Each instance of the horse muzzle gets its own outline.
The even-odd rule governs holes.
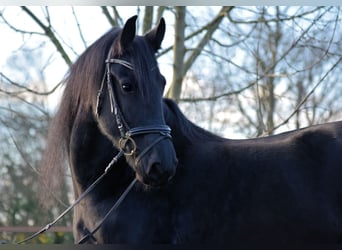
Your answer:
[[[154,147],[150,147],[148,151],[143,150],[136,158],[134,162],[134,168],[136,172],[137,179],[144,184],[148,186],[160,186],[165,185],[174,177],[177,168],[178,162],[174,148],[172,143],[169,138],[164,138],[160,140],[160,137],[155,140],[159,140],[159,141],[152,146]]]

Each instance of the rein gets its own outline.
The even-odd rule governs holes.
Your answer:
[[[88,195],[105,176],[118,160],[122,157],[124,153],[123,151],[119,151],[119,153],[115,156],[113,158],[109,164],[107,166],[101,176],[98,177],[73,203],[60,214],[56,219],[49,223],[44,227],[42,229],[21,241],[17,242],[17,244],[21,244],[26,242],[36,237],[50,229],[53,226],[60,220],[77,205]],[[126,196],[128,192],[131,188],[132,184],[136,182],[136,178],[135,178],[130,185],[120,197],[116,203],[115,204],[119,203],[116,207],[119,205]]]
[[[77,244],[81,244],[85,243],[88,238],[91,237],[96,240],[96,239],[94,236],[94,235],[100,228],[105,221],[111,213],[112,212],[117,209],[129,192],[135,184],[137,180],[137,178],[134,178],[134,179],[130,184],[125,190],[116,202],[112,207],[101,220],[92,231],[87,233],[84,237],[79,240]]]

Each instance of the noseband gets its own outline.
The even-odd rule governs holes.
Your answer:
[[[162,124],[156,124],[145,126],[139,126],[134,128],[130,128],[125,120],[117,101],[115,93],[112,86],[112,79],[110,69],[111,64],[119,64],[129,69],[130,70],[134,71],[134,68],[132,64],[126,61],[119,59],[110,58],[111,52],[109,54],[105,62],[106,66],[104,76],[98,93],[97,100],[96,114],[99,118],[101,110],[102,102],[104,91],[104,86],[106,81],[110,104],[111,112],[114,116],[117,124],[117,127],[120,133],[120,137],[118,145],[120,151],[123,151],[126,156],[134,156],[135,158],[135,165],[137,165],[141,158],[150,150],[157,144],[164,139],[171,139],[171,130],[169,126]],[[135,156],[137,150],[136,141],[132,138],[136,136],[143,135],[146,134],[157,134],[161,136],[152,142],[148,147],[141,151],[139,155]]]

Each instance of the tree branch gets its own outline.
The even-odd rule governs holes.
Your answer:
[[[310,11],[304,12],[300,14],[282,18],[272,18],[268,19],[264,18],[259,18],[256,20],[251,20],[247,21],[241,20],[234,20],[231,15],[228,15],[228,18],[231,23],[236,24],[247,24],[247,25],[251,24],[266,23],[264,24],[271,23],[275,23],[287,21],[291,21],[296,19],[306,17],[304,16],[310,15],[316,12],[321,9],[325,8],[325,6],[320,6]]]
[[[113,13],[113,17],[110,13],[107,7],[105,6],[101,6],[102,11],[108,21],[112,27],[121,27],[123,23],[122,19],[119,14],[115,6],[112,6]]]
[[[273,127],[271,132],[270,130],[269,133],[270,133],[275,130],[288,123],[289,121],[300,109],[307,101],[309,98],[324,81],[329,74],[342,62],[342,55],[335,63],[320,79],[310,91],[295,108],[291,113],[284,121],[277,125]]]
[[[21,89],[26,92],[28,92],[32,94],[43,96],[47,96],[55,92],[57,88],[61,86],[63,83],[63,81],[60,82],[54,86],[51,90],[42,92],[36,91],[32,89],[20,84],[15,82],[10,79],[5,75],[1,72],[0,71],[0,76],[2,77],[12,85]],[[19,94],[23,92],[8,92],[8,91],[5,93],[10,95]]]
[[[231,91],[214,96],[207,97],[201,98],[182,98],[178,101],[185,102],[194,102],[211,101],[217,101],[217,100],[222,98],[231,96],[240,94],[254,85],[256,83],[252,83],[244,87],[239,90],[233,91]]]
[[[87,48],[87,44],[85,39],[83,35],[83,33],[81,29],[79,21],[77,17],[76,12],[73,6],[71,7],[73,16],[77,26],[78,32],[82,42],[85,49]]]
[[[228,15],[228,13],[235,7],[229,6],[224,6],[219,12],[217,16],[214,19],[214,20],[209,23],[206,27],[207,32],[202,39],[198,44],[195,49],[190,55],[184,64],[183,74],[185,74],[189,69],[200,54],[205,45],[208,43],[211,38],[213,34],[217,29],[224,17]]]
[[[22,10],[29,15],[44,32],[45,34],[51,41],[55,46],[57,50],[61,55],[65,62],[68,66],[71,66],[72,62],[68,55],[59,41],[52,30],[51,25],[47,26],[42,23],[38,17],[25,6],[21,6]]]

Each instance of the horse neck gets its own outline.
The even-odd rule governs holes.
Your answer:
[[[76,197],[95,181],[105,170],[111,160],[118,152],[109,139],[103,134],[101,132],[96,121],[94,119],[91,113],[81,116],[77,116],[70,137],[69,163],[72,175],[74,188]],[[126,179],[133,174],[131,169],[124,159],[121,159],[109,172],[106,177],[99,185],[107,188],[99,188],[99,190],[111,190],[112,193]],[[106,195],[105,191],[100,195]]]
[[[173,143],[175,146],[176,150],[182,147],[183,146],[191,143],[191,140],[189,140],[188,136],[185,132],[183,128],[182,121],[179,116],[178,114],[180,111],[176,103],[174,102],[170,99],[164,99],[164,116],[166,124],[171,128],[172,139]]]

